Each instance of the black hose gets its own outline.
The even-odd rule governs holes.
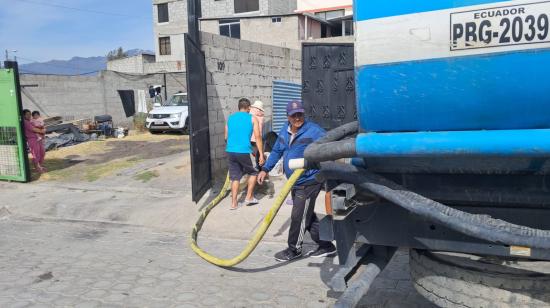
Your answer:
[[[304,158],[308,163],[312,163],[328,161],[344,158],[356,157],[357,155],[355,143],[355,139],[343,139],[345,138],[357,134],[359,125],[357,121],[355,121],[336,128],[330,131],[323,137],[308,146],[304,152]]]
[[[432,220],[460,233],[491,242],[504,244],[546,249],[550,249],[550,231],[531,228],[514,224],[485,215],[478,215],[460,211],[424,197],[408,190],[401,186],[385,178],[358,167],[346,164],[330,162],[321,163],[321,172],[317,174],[317,180],[321,182],[328,180],[339,180],[353,184],[370,191],[413,213]]]

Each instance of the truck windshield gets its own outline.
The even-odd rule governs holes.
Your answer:
[[[162,105],[164,106],[188,106],[188,104],[187,95],[175,95],[173,96]]]

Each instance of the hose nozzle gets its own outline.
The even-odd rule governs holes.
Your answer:
[[[299,158],[297,159],[290,159],[289,162],[289,167],[291,170],[304,169],[306,166],[306,160],[303,158]]]

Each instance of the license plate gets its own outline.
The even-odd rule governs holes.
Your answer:
[[[484,9],[461,12],[451,13],[450,18],[451,30],[450,28],[451,47],[451,51],[481,48],[500,47],[516,45],[537,44],[546,43],[550,42],[550,37],[549,33],[550,27],[550,1],[533,3],[518,5],[495,7]]]
[[[154,124],[158,125],[162,125],[166,122],[162,121],[154,121]]]

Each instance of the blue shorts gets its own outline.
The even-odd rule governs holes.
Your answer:
[[[233,153],[227,152],[228,160],[228,164],[229,174],[230,180],[235,181],[240,181],[244,174],[247,174],[252,176],[256,176],[259,172],[254,167],[251,158],[250,154],[240,153]]]

